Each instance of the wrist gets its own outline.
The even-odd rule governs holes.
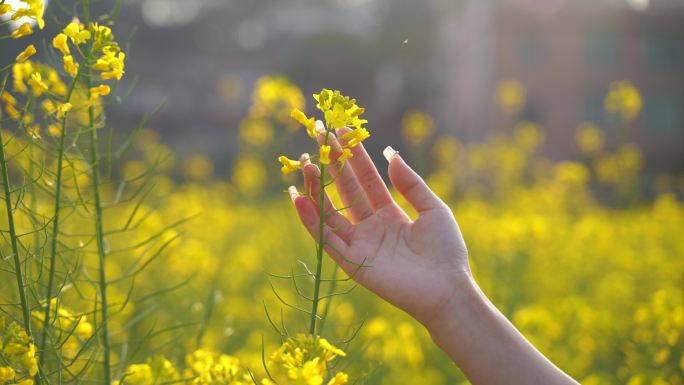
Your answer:
[[[466,335],[472,335],[477,327],[481,319],[491,310],[491,304],[472,277],[469,273],[467,276],[454,282],[453,294],[450,296],[437,316],[424,323],[424,325],[437,345],[442,345],[441,341],[447,338],[451,339]]]

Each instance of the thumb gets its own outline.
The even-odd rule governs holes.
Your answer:
[[[389,179],[398,192],[415,208],[418,213],[422,213],[431,210],[440,209],[444,209],[445,205],[437,195],[436,196],[424,181],[414,170],[409,167],[397,151],[388,146],[382,153],[389,162],[388,171]]]

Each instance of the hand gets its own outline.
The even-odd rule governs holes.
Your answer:
[[[359,283],[394,305],[404,310],[426,326],[444,312],[444,307],[459,290],[463,282],[470,282],[471,276],[465,244],[451,210],[429,188],[395,151],[388,147],[384,153],[389,162],[389,178],[393,185],[416,210],[420,216],[413,222],[392,197],[371,159],[361,143],[352,149],[353,156],[343,167],[336,161],[341,152],[340,142],[330,133],[328,143],[332,148],[329,170],[348,213],[349,219],[334,207],[326,195],[325,200],[325,215],[326,227],[324,231],[325,250],[346,273]],[[301,220],[311,235],[317,240],[319,233],[319,167],[308,162],[303,168],[306,195],[299,194],[294,186],[290,188],[290,193]],[[341,129],[337,132],[339,138],[349,129]],[[323,134],[319,134],[318,141],[323,143]]]
[[[349,220],[333,207],[328,197],[324,196],[326,225],[324,231],[325,250],[352,278],[386,300],[407,312],[426,326],[435,342],[454,360],[472,384],[545,384],[578,384],[533,347],[492,304],[478,288],[470,272],[466,247],[457,224],[450,210],[390,146],[383,152],[389,163],[388,176],[396,189],[418,211],[419,217],[413,222],[393,199],[373,163],[361,144],[352,149],[353,156],[344,167],[335,162],[341,151],[340,143],[331,134],[328,144],[332,146],[330,172],[349,215]],[[320,170],[310,162],[303,167],[306,194],[300,195],[294,187],[290,187],[290,193],[302,222],[315,240],[319,235]],[[324,139],[319,133],[318,142]]]

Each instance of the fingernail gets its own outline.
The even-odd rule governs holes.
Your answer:
[[[299,193],[296,187],[294,186],[289,186],[288,188],[288,192],[290,196],[293,201],[295,200],[295,198],[299,196]]]
[[[399,153],[390,146],[388,146],[383,150],[383,154],[387,161],[390,162],[393,157]]]

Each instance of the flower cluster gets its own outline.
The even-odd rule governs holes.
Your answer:
[[[66,336],[62,345],[62,350],[63,356],[72,358],[78,354],[79,350],[85,342],[93,336],[94,332],[94,327],[88,320],[86,315],[74,313],[66,308],[58,305],[57,300],[53,298],[50,302],[50,319],[55,321],[53,327],[57,328],[62,336]],[[33,318],[37,320],[41,327],[44,323],[44,308],[33,312]]]
[[[121,380],[113,381],[113,385],[121,385],[125,384],[132,385],[149,385],[169,383],[179,383],[179,373],[172,363],[163,356],[158,355],[150,358],[145,363],[128,365],[125,369]]]
[[[28,18],[36,22],[40,29],[43,29],[45,24],[43,17],[44,7],[42,0],[20,0],[25,6],[15,8],[10,4],[3,2],[0,5],[0,16],[10,13],[12,13],[10,20],[17,21],[24,18]],[[31,26],[31,22],[24,22],[9,35],[14,39],[19,39],[32,34],[34,32]],[[37,53],[35,46],[31,44],[25,47],[25,49],[17,55],[15,61],[20,64]]]
[[[36,349],[32,340],[21,326],[14,322],[7,325],[4,318],[0,316],[0,384],[15,383],[21,385],[32,385],[33,381],[32,377],[38,373],[38,361],[36,357]]]
[[[203,349],[199,349],[190,354],[186,358],[186,362],[187,368],[184,372],[184,377],[194,378],[188,383],[192,385],[220,385],[224,384],[237,385],[247,385],[253,383],[250,375],[243,370],[238,359],[232,356],[217,353]]]
[[[44,28],[45,24],[43,17],[45,7],[42,0],[20,0],[20,2],[25,4],[25,6],[13,8],[11,4],[4,3],[0,5],[0,15],[3,15],[12,12],[11,20],[16,21],[26,17],[35,21],[41,30]],[[25,22],[16,30],[12,34],[12,38],[18,38],[32,34],[31,24],[29,22]]]
[[[328,134],[336,134],[336,130],[347,126],[351,129],[340,136],[343,141],[341,152],[337,158],[337,162],[342,165],[353,156],[351,149],[369,137],[370,133],[362,126],[368,122],[360,117],[366,110],[358,106],[355,100],[343,95],[337,90],[322,89],[320,93],[312,95],[317,103],[317,108],[324,113],[325,125],[319,129],[316,125],[315,118],[307,117],[305,113],[295,107],[291,112],[291,117],[305,127],[308,135],[315,140],[318,134],[324,135],[323,142],[319,148],[319,162],[324,165],[330,164],[331,147],[328,143]],[[302,167],[302,161],[290,159],[281,155],[278,159],[282,166],[281,171],[286,174],[295,171]]]
[[[288,380],[281,379],[277,382],[273,379],[266,379],[262,381],[262,385],[273,385],[277,383],[285,383],[293,385],[322,385],[325,379],[330,377],[326,385],[342,385],[348,383],[348,375],[343,372],[338,372],[333,375],[328,373],[328,365],[338,356],[346,356],[345,352],[329,343],[326,339],[308,334],[300,334],[295,338],[290,338],[282,344],[278,350],[273,353],[268,364],[270,373],[277,377],[279,369],[285,369],[284,377]],[[279,364],[276,368],[274,364]]]
[[[9,118],[26,128],[27,132],[34,138],[40,138],[40,119],[45,120],[51,134],[59,131],[58,126],[48,120],[52,116],[56,115],[70,107],[54,102],[54,98],[63,97],[67,94],[67,86],[61,79],[58,72],[50,66],[37,62],[28,60],[15,63],[12,67],[12,89],[14,95],[6,89],[0,94],[0,99],[3,103],[4,110]],[[19,95],[32,100],[34,104],[38,104],[39,108],[31,110],[23,108],[27,102],[20,100]]]
[[[625,121],[633,120],[639,113],[643,106],[643,102],[641,94],[631,81],[618,81],[610,84],[609,92],[606,95],[604,102],[604,107],[606,111],[615,114]]]
[[[64,71],[73,77],[77,76],[80,64],[74,60],[69,43],[70,40],[76,50],[80,52],[79,46],[90,43],[91,51],[83,60],[95,59],[92,69],[100,72],[100,77],[104,80],[116,79],[120,81],[124,73],[125,53],[121,51],[109,27],[94,23],[90,23],[87,27],[78,21],[73,21],[64,28],[62,33],[58,34],[53,40],[53,46],[63,54]],[[109,86],[101,85],[91,90],[91,94],[97,97],[109,94]]]

